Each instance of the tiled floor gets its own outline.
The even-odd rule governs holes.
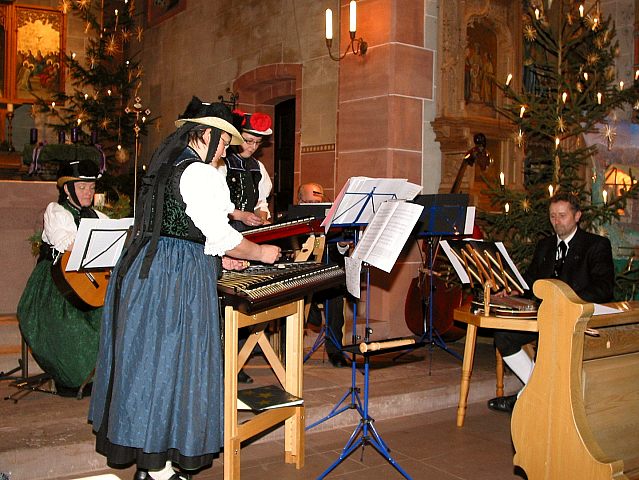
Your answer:
[[[525,477],[513,467],[509,416],[489,411],[485,406],[485,400],[494,395],[494,350],[488,341],[478,345],[471,389],[470,405],[464,428],[455,427],[455,423],[460,375],[460,361],[438,348],[420,348],[398,359],[394,353],[372,357],[370,415],[375,419],[374,426],[397,463],[412,479],[447,480],[451,479],[480,480],[520,479]],[[8,475],[9,480],[45,478],[70,480],[105,473],[112,473],[124,480],[133,478],[134,469],[109,470],[104,468],[104,459],[94,452],[94,439],[86,420],[87,398],[79,400],[32,392],[18,402],[0,401],[0,472]],[[351,409],[308,431],[306,435],[305,467],[300,470],[284,462],[282,428],[243,447],[241,453],[241,476],[243,480],[259,479],[278,480],[319,478],[338,459],[359,418]],[[336,369],[324,361],[320,350],[304,365],[304,394],[308,425],[326,415],[351,385],[351,368]],[[335,468],[326,478],[372,479],[403,478],[370,444],[359,448]],[[272,374],[258,358],[251,360],[248,370],[258,385],[272,383]],[[196,476],[195,480],[207,480],[224,478],[221,458]],[[0,392],[3,398],[16,391],[7,381],[1,381]],[[507,392],[517,387],[512,377],[506,377]],[[463,350],[463,340],[449,346],[458,353]],[[356,377],[361,386],[361,375],[357,372]]]
[[[471,405],[465,426],[460,429],[454,425],[455,409],[451,408],[423,415],[412,415],[390,420],[375,421],[375,428],[391,450],[391,455],[401,468],[414,480],[505,480],[526,478],[524,474],[513,466],[509,416],[488,411],[483,403]],[[353,428],[341,428],[336,430],[307,434],[305,465],[301,471],[283,462],[283,445],[281,441],[266,442],[249,445],[242,449],[241,476],[242,480],[298,480],[319,478],[340,456],[342,449],[352,432]],[[362,450],[358,449],[326,477],[330,479],[372,480],[398,478],[403,478],[370,444]],[[221,460],[196,476],[197,480],[223,479],[223,466]],[[125,470],[105,470],[98,473],[113,473],[123,479],[131,479],[136,469],[130,468]],[[67,480],[78,477],[63,477]]]

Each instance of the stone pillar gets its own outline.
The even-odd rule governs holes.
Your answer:
[[[432,100],[434,52],[425,47],[425,0],[404,1],[382,0],[358,0],[357,5],[357,37],[363,37],[368,44],[368,51],[363,57],[349,53],[339,64],[336,187],[337,192],[351,176],[364,176],[382,178],[404,178],[421,185],[422,181],[423,114],[425,101]],[[389,322],[389,331],[380,334],[389,336],[405,333],[406,327],[403,318],[404,301],[410,280],[416,272],[418,256],[415,249],[415,240],[408,241],[405,251],[414,251],[400,257],[390,276],[381,271],[374,271],[375,286],[371,292],[371,318]],[[348,38],[348,0],[341,0],[340,51],[344,53]]]

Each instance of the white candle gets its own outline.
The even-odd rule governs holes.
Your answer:
[[[505,185],[505,177],[504,172],[500,172],[499,176],[500,178],[500,185],[503,186]]]
[[[624,82],[622,80],[621,82],[620,80],[619,85],[620,90],[623,90],[624,86]]]
[[[507,202],[504,206],[505,213],[508,213],[510,208],[509,202],[508,204]]]
[[[604,203],[607,204],[607,196],[608,194],[606,190],[603,190],[602,193]]]
[[[510,83],[512,79],[513,75],[510,73],[509,73],[506,80],[506,85],[507,87]]]
[[[598,92],[597,94],[597,98],[598,104],[601,104],[602,102],[602,96],[601,92]]]
[[[582,5],[579,6],[579,11],[580,17],[583,17],[584,13],[584,6]]]
[[[526,110],[526,107],[525,106],[521,106],[520,113],[520,118],[523,118],[525,110]]]
[[[551,184],[550,186],[549,184],[548,189],[550,197],[552,197],[554,192],[554,188]]]
[[[327,8],[326,13],[326,31],[325,36],[327,40],[332,40],[333,36],[332,15],[332,10]]]
[[[562,96],[562,100],[564,104],[565,104],[568,94],[565,92],[563,92]]]
[[[355,0],[351,0],[349,6],[349,17],[350,21],[349,26],[349,31],[352,32],[356,32],[356,4]]]

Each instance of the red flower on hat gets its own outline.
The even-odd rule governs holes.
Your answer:
[[[271,128],[272,122],[270,116],[263,113],[257,112],[252,114],[249,119],[249,123],[250,129],[260,132],[264,132]]]

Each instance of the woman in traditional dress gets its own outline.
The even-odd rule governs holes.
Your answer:
[[[53,278],[52,268],[60,268],[59,261],[53,262],[64,252],[72,249],[81,218],[108,218],[104,214],[91,208],[95,191],[95,184],[100,175],[98,167],[92,160],[78,160],[62,164],[59,170],[57,183],[60,193],[59,201],[50,203],[45,210],[41,252],[37,264],[28,281],[17,308],[17,314],[22,335],[32,352],[34,358],[43,371],[53,376],[57,393],[75,395],[77,390],[89,377],[96,363],[102,308],[83,310],[78,308],[62,295]]]
[[[137,464],[136,480],[147,479],[160,480],[186,478],[174,471],[172,462],[184,470],[197,470],[211,463],[223,446],[223,360],[217,287],[217,280],[222,268],[240,268],[243,259],[272,263],[280,257],[280,247],[250,243],[228,224],[228,216],[234,209],[225,180],[215,167],[229,144],[240,144],[243,140],[232,124],[230,110],[221,103],[205,104],[194,98],[176,124],[177,128],[155,152],[142,184],[132,237],[116,267],[107,293],[96,376],[89,417],[97,436],[96,447],[113,467]]]

